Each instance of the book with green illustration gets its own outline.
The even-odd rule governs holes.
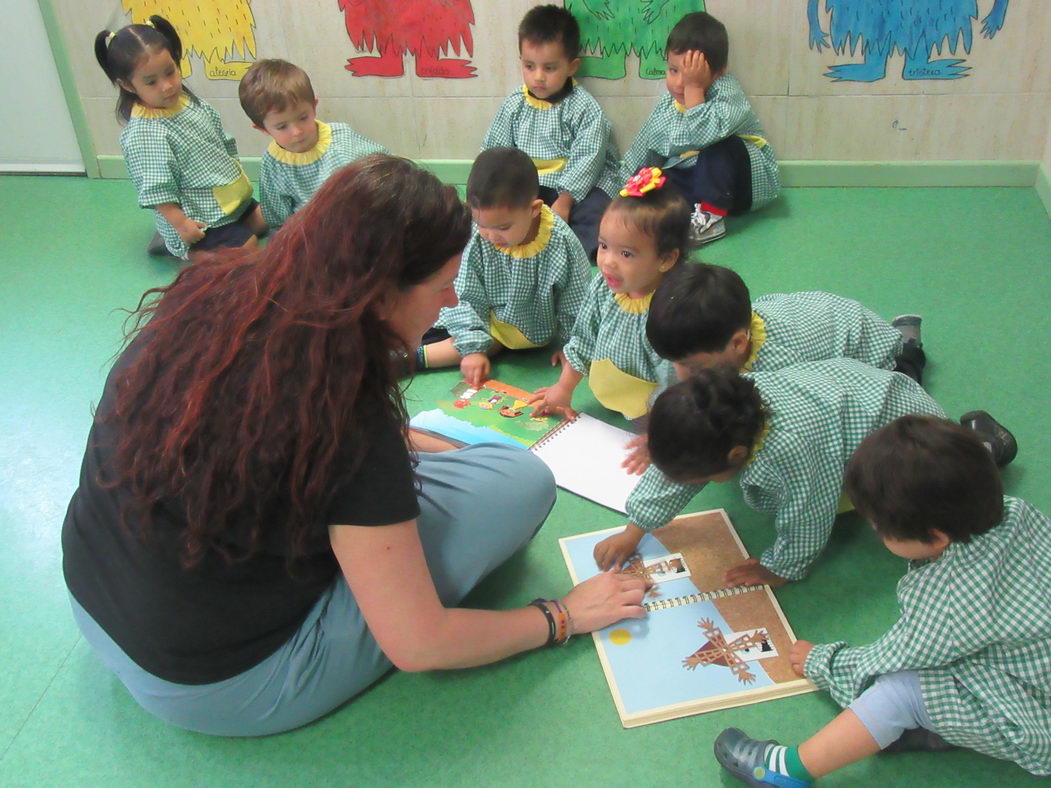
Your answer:
[[[488,380],[478,389],[462,381],[452,388],[448,396],[439,398],[434,407],[416,414],[410,421],[411,427],[444,436],[460,444],[498,442],[520,447],[535,454],[551,468],[557,484],[562,488],[625,514],[627,498],[641,477],[628,473],[621,465],[626,455],[626,444],[635,437],[631,433],[608,424],[586,413],[581,413],[573,420],[549,416],[536,417],[528,403],[533,394],[497,380]]]
[[[724,588],[723,573],[748,557],[724,509],[680,516],[664,527],[643,536],[637,554],[623,570],[645,576],[652,584],[644,603],[648,612],[646,618],[625,620],[591,634],[623,727],[632,727],[814,691],[813,683],[796,675],[787,658],[795,637],[769,585]],[[598,573],[592,552],[599,541],[623,528],[614,528],[559,539],[573,583],[579,583]]]

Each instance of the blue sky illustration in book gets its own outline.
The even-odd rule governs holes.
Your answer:
[[[469,388],[466,383],[460,383],[451,391],[449,396],[438,401],[438,408],[423,411],[410,420],[410,426],[435,432],[466,444],[485,442],[497,442],[522,447],[529,447],[559,423],[559,419],[551,417],[532,418],[532,409],[526,402],[514,395],[484,386],[480,389]]]
[[[840,55],[862,56],[863,62],[831,65],[824,75],[833,81],[872,82],[884,79],[890,58],[898,54],[903,56],[901,77],[906,80],[951,80],[966,77],[970,70],[963,57],[955,57],[962,47],[961,55],[970,53],[979,12],[977,0],[824,0],[823,7],[828,16],[828,33],[822,27],[822,0],[807,0],[807,10],[810,48],[820,51],[827,46]],[[1009,0],[993,0],[990,10],[980,21],[980,35],[991,40],[1004,25]],[[954,57],[942,58],[943,50]]]
[[[702,664],[690,669],[683,663],[710,642],[709,633],[733,634],[713,602],[700,602],[650,613],[646,618],[621,621],[599,632],[620,692],[625,713],[630,714],[694,700],[700,697],[714,697],[775,684],[762,669],[749,670],[750,680],[744,682],[739,675],[742,670],[718,664]],[[609,533],[598,532],[567,541],[566,547],[578,579],[582,581],[598,573],[593,557],[594,545]],[[659,583],[659,599],[686,595],[713,589],[698,589],[688,577]],[[639,552],[644,560],[658,558],[668,554],[668,550],[652,535],[646,534],[640,542]],[[662,665],[655,671],[653,665]]]

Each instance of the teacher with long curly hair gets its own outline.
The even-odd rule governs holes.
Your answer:
[[[89,436],[79,484],[63,527],[64,570],[76,622],[90,646],[147,711],[180,727],[221,736],[267,735],[302,726],[341,705],[392,668],[417,671],[480,665],[643,614],[641,580],[607,572],[575,587],[564,597],[499,612],[455,607],[468,591],[534,536],[554,503],[555,488],[548,468],[528,452],[492,443],[458,449],[410,430],[396,369],[444,307],[457,303],[453,284],[470,230],[470,214],[451,187],[405,159],[374,155],[338,171],[262,250],[228,250],[182,271],[170,286],[150,291],[139,305],[126,347],[110,372]]]

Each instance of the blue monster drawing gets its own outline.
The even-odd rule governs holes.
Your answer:
[[[671,28],[687,13],[705,10],[704,0],[564,0],[564,6],[577,20],[581,29],[581,45],[584,50],[598,49],[598,56],[584,56],[578,75],[610,79],[620,79],[626,76],[625,58],[632,50],[640,57],[639,76],[645,79],[662,79],[665,73],[665,44]]]
[[[819,0],[808,0],[809,41],[811,49],[831,46],[840,55],[848,48],[853,56],[860,42],[864,63],[832,65],[824,75],[835,81],[873,82],[884,78],[888,59],[896,52],[903,53],[905,61],[901,77],[907,80],[934,79],[958,79],[966,76],[971,67],[962,65],[964,58],[930,59],[934,49],[941,54],[945,45],[954,56],[961,41],[965,52],[970,53],[972,42],[972,21],[978,18],[977,0],[825,0],[825,9],[830,15],[829,34],[822,31],[819,15]],[[1003,25],[1009,0],[995,0],[992,9],[982,21],[982,36],[992,39]]]

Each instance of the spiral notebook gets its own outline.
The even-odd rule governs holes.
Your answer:
[[[794,674],[787,656],[795,637],[769,585],[723,588],[722,574],[748,557],[724,509],[680,516],[665,527],[645,535],[625,571],[645,576],[653,584],[643,603],[649,614],[643,619],[628,619],[591,634],[622,725],[627,728],[814,691],[815,684]],[[615,528],[559,539],[574,584],[599,573],[592,552],[597,542],[623,529]]]
[[[532,417],[532,407],[527,404],[533,394],[498,381],[489,380],[480,388],[473,388],[462,382],[454,386],[449,397],[438,400],[436,408],[420,412],[409,421],[411,427],[441,435],[462,444],[496,441],[522,447],[536,454],[552,470],[557,484],[564,489],[625,514],[627,498],[641,478],[630,474],[620,466],[626,455],[625,446],[635,435],[583,413],[572,421],[551,417]]]

